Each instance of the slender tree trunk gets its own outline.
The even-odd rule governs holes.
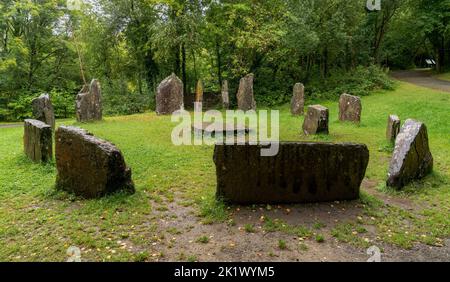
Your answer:
[[[223,79],[222,74],[222,60],[221,56],[219,40],[217,38],[216,41],[216,47],[217,65],[217,72],[218,76],[219,88],[222,86]]]
[[[187,93],[187,89],[188,89],[187,85],[187,81],[186,64],[186,48],[184,43],[183,43],[181,48],[182,50],[182,78],[184,86],[184,93]]]

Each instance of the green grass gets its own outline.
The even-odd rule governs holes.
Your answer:
[[[89,261],[140,261],[153,259],[153,242],[164,241],[163,234],[178,234],[184,231],[175,229],[162,230],[158,223],[160,211],[171,212],[167,205],[174,202],[185,207],[192,207],[195,213],[189,216],[200,218],[201,224],[235,224],[231,218],[227,205],[215,199],[215,167],[212,159],[213,147],[206,146],[192,147],[176,147],[171,144],[170,137],[173,126],[169,117],[160,117],[152,113],[131,116],[107,118],[102,122],[87,124],[77,124],[72,121],[63,121],[67,125],[75,124],[89,130],[97,136],[113,142],[121,149],[128,164],[132,169],[137,192],[131,196],[118,194],[98,200],[82,200],[62,192],[56,192],[54,187],[56,172],[54,163],[46,165],[34,164],[25,158],[22,151],[23,128],[0,128],[0,261],[65,261],[67,248],[77,246],[83,249],[82,259]],[[364,111],[361,126],[338,122],[337,102],[331,101],[320,102],[330,108],[330,136],[305,137],[299,133],[303,118],[290,116],[288,105],[280,107],[281,129],[280,135],[282,140],[295,141],[303,140],[364,143],[368,145],[371,155],[366,177],[377,183],[379,192],[395,198],[404,198],[417,204],[418,208],[410,210],[385,205],[376,197],[363,192],[361,202],[364,206],[363,224],[375,226],[378,239],[407,249],[418,242],[437,246],[450,236],[450,127],[449,121],[450,95],[401,83],[396,91],[375,93],[363,98]],[[435,172],[423,180],[411,185],[401,192],[393,192],[384,186],[390,156],[392,148],[385,140],[385,128],[388,114],[398,114],[403,121],[407,118],[413,118],[423,121],[428,127],[430,144],[435,160]],[[360,220],[351,217],[346,224],[329,227],[329,232],[318,223],[311,227],[289,225],[279,220],[266,219],[262,228],[268,232],[281,232],[304,238],[313,238],[312,229],[320,229],[322,234],[333,236],[342,241],[361,246],[367,245]],[[131,248],[122,248],[118,241],[126,241]],[[195,256],[184,258],[190,261],[197,261]]]
[[[437,78],[443,80],[450,81],[450,72],[446,73],[440,74],[436,76]]]

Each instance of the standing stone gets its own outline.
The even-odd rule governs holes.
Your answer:
[[[342,121],[348,121],[358,123],[360,123],[361,119],[362,105],[361,99],[359,97],[350,95],[348,94],[344,94],[340,96],[339,107],[339,120]]]
[[[204,94],[203,84],[201,80],[198,80],[196,88],[196,102],[200,103],[203,102],[203,98]]]
[[[329,111],[326,107],[319,105],[308,106],[308,111],[303,124],[303,130],[306,135],[311,135],[323,133],[324,134],[329,134]]]
[[[402,188],[414,180],[421,179],[428,175],[433,169],[433,158],[429,148],[429,143],[428,138],[427,127],[422,123],[414,120],[408,119],[405,123],[396,139],[396,143],[388,174],[387,186],[394,187],[398,189]]]
[[[246,111],[252,110],[256,110],[256,103],[254,98],[253,83],[254,79],[254,75],[252,74],[248,74],[248,75],[241,79],[240,82],[239,89],[237,94],[238,106],[239,110]]]
[[[54,109],[51,102],[50,98],[48,94],[42,94],[41,96],[32,100],[32,107],[33,115],[34,119],[41,121],[48,125],[50,125],[53,130],[55,129],[55,120]]]
[[[24,152],[32,161],[37,162],[47,162],[53,159],[53,155],[52,130],[51,126],[41,121],[29,119],[24,121]]]
[[[305,102],[304,91],[305,89],[303,84],[299,83],[296,83],[294,87],[293,92],[293,96],[291,102],[291,111],[292,115],[296,116],[305,114],[304,113],[304,106]]]
[[[157,90],[156,103],[156,113],[159,115],[170,115],[179,110],[184,110],[184,96],[183,83],[174,73],[162,81]]]
[[[271,157],[261,157],[261,150],[265,146],[257,145],[216,145],[214,155],[217,177],[217,197],[233,204],[291,204],[311,202],[324,202],[359,199],[360,186],[364,178],[369,159],[369,151],[366,145],[356,144],[309,143],[297,142],[281,142],[278,155]]]
[[[78,122],[86,122],[97,121],[102,120],[102,100],[101,87],[99,81],[94,79],[88,87],[86,84],[76,98],[76,114]]]
[[[388,123],[387,127],[386,136],[387,140],[392,143],[395,143],[397,137],[400,131],[401,125],[401,121],[398,116],[394,115],[390,115],[388,119]]]
[[[230,104],[229,99],[229,90],[228,81],[226,80],[225,79],[222,83],[222,90],[221,90],[223,106],[224,109],[229,109]]]
[[[122,154],[119,149],[111,143],[97,138],[86,131],[75,127],[70,127],[60,126],[56,132],[56,163],[58,171],[56,185],[58,189],[64,190],[86,198],[96,198],[119,191],[134,193],[134,185],[131,179],[131,171],[126,165]]]

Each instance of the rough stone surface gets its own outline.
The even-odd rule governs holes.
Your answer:
[[[24,152],[32,161],[37,162],[47,162],[53,159],[52,130],[51,126],[41,121],[29,119],[24,121]]]
[[[229,99],[229,90],[228,81],[226,80],[225,79],[222,83],[222,87],[221,91],[222,99],[223,108],[225,109],[229,109],[230,104]]]
[[[196,134],[201,135],[208,133],[209,134],[215,135],[216,131],[214,129],[220,126],[219,122],[218,126],[214,123],[208,122],[204,122],[200,124],[194,124],[192,125],[192,129]],[[238,125],[235,126],[231,125],[227,125],[226,123],[222,125],[223,130],[222,131],[223,136],[225,136],[229,133],[235,135],[242,134],[246,134],[250,133],[250,128],[246,126]],[[234,128],[229,130],[228,128]]]
[[[254,98],[253,83],[254,79],[254,75],[252,74],[248,74],[248,75],[241,79],[240,82],[239,89],[237,94],[238,106],[239,110],[247,111],[252,110],[256,110],[256,103]]]
[[[50,97],[48,94],[42,94],[41,96],[32,100],[32,105],[33,115],[34,119],[44,122],[46,124],[51,126],[54,131],[55,127],[55,120],[54,109],[51,102]]]
[[[101,87],[99,81],[94,79],[89,86],[85,85],[76,98],[76,114],[78,122],[86,122],[97,121],[102,120],[102,100]]]
[[[348,94],[344,94],[340,96],[339,107],[339,120],[342,121],[347,121],[351,122],[360,123],[361,119],[362,107],[362,103],[360,98],[356,96],[353,96]]]
[[[319,105],[308,106],[308,111],[304,121],[303,128],[303,132],[307,135],[312,135],[321,133],[325,134],[329,134],[329,126],[328,128],[329,120],[329,111],[326,107]]]
[[[204,91],[203,88],[203,84],[201,80],[200,79],[197,83],[196,90],[196,102],[203,102]]]
[[[58,172],[56,186],[59,189],[67,191],[86,198],[97,198],[118,191],[123,191],[134,193],[134,185],[131,179],[131,171],[126,165],[122,153],[112,144],[97,138],[93,136],[85,130],[74,127],[70,127],[60,126],[56,132],[56,163]]]
[[[427,128],[423,123],[414,120],[408,119],[405,123],[397,137],[394,152],[391,161],[388,175],[387,186],[400,189],[415,180],[422,179],[433,171],[433,158],[429,148]]]
[[[214,157],[217,174],[217,197],[221,198],[228,202],[239,204],[290,204],[310,202],[323,202],[347,200],[353,200],[359,198],[360,186],[365,175],[369,159],[369,152],[367,146],[355,144],[307,143],[281,142],[279,154],[273,157],[261,157],[261,146],[216,145]]]
[[[389,142],[395,143],[397,137],[400,131],[401,125],[401,121],[399,117],[395,115],[390,115],[388,118],[388,122],[386,134],[386,137]]]
[[[291,102],[291,111],[292,115],[296,116],[305,114],[304,113],[304,106],[305,102],[304,91],[305,89],[303,84],[299,83],[296,83],[294,87],[293,92],[293,96]]]
[[[172,75],[163,80],[159,86],[158,85],[156,100],[156,113],[159,115],[170,115],[179,110],[184,110],[184,96],[183,83],[174,73]]]

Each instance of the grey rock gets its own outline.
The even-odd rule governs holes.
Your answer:
[[[394,152],[390,164],[387,183],[387,186],[400,189],[415,180],[418,180],[423,178],[433,171],[433,158],[429,146],[427,127],[422,123],[408,118],[397,137]]]
[[[296,83],[294,87],[293,92],[293,96],[291,102],[291,112],[293,116],[303,115],[304,113],[305,98],[304,93],[305,89],[303,84],[299,83]]]
[[[390,115],[388,118],[388,123],[386,133],[386,137],[389,142],[394,143],[395,143],[397,137],[400,132],[401,126],[401,121],[399,117],[395,115]]]
[[[80,128],[61,126],[56,130],[56,162],[58,174],[57,175],[56,187],[61,190],[67,191],[86,198],[96,198],[119,191],[124,191],[130,193],[135,193],[134,185],[131,178],[131,170],[127,167],[123,156],[119,149],[111,143],[95,137],[88,132]]]
[[[97,121],[102,120],[102,101],[101,86],[98,80],[93,79],[89,87],[86,84],[76,98],[76,116],[78,122],[86,122]]]
[[[159,115],[170,115],[177,111],[184,109],[184,96],[183,83],[174,73],[160,83],[157,89],[156,102],[156,113]]]
[[[339,107],[339,120],[344,122],[347,121],[356,123],[360,123],[361,119],[362,107],[362,103],[360,98],[356,96],[353,96],[348,94],[344,94],[340,96]]]
[[[241,79],[240,82],[238,93],[237,92],[238,109],[244,111],[256,110],[256,102],[254,98],[254,92],[253,88],[254,76],[253,74],[248,74],[248,75]]]
[[[303,131],[306,135],[323,134],[329,134],[329,111],[326,107],[319,105],[308,106],[308,111],[305,117],[303,127]]]
[[[225,109],[229,109],[230,104],[229,97],[229,90],[228,81],[226,80],[225,79],[222,83],[222,87],[221,91],[223,107]]]
[[[50,162],[53,158],[53,151],[52,130],[51,126],[41,121],[29,119],[24,121],[24,151],[28,158],[35,162]]]
[[[46,124],[50,125],[53,130],[55,129],[55,117],[53,105],[52,105],[50,97],[48,94],[42,94],[41,96],[32,100],[32,107],[33,115],[34,119],[44,122]]]
[[[264,146],[240,145],[216,145],[214,155],[217,177],[217,197],[231,203],[238,204],[290,204],[312,202],[326,202],[359,199],[360,186],[364,178],[369,159],[369,152],[366,145],[354,144],[311,143],[293,142],[281,142],[279,154],[273,157],[261,157],[261,150]]]

